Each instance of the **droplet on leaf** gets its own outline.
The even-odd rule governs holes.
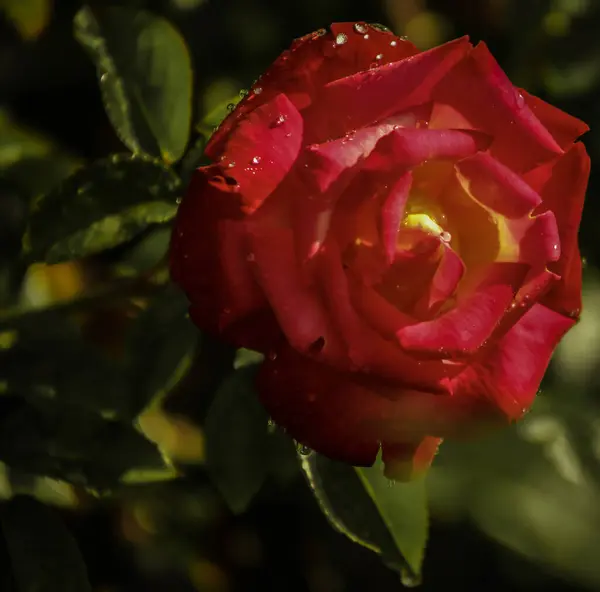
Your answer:
[[[367,25],[364,23],[355,23],[353,27],[354,31],[358,33],[363,35],[367,33],[368,29]]]

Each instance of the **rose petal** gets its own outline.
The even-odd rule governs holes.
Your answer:
[[[559,109],[537,97],[533,96],[523,89],[519,89],[527,104],[533,113],[538,119],[550,132],[558,144],[564,149],[568,149],[576,139],[589,130],[589,126],[584,122]]]
[[[486,351],[484,358],[469,367],[452,381],[454,397],[459,399],[486,398],[499,408],[509,420],[519,419],[531,405],[533,401],[554,350],[563,335],[574,325],[575,321],[540,304],[535,304],[521,319],[516,325]]]
[[[408,41],[368,26],[368,35],[359,35],[355,30],[355,23],[338,23],[332,25],[330,32],[323,30],[306,35],[294,42],[289,50],[285,50],[253,86],[253,90],[237,105],[236,109],[226,118],[211,138],[206,148],[206,155],[214,159],[223,151],[223,146],[232,129],[236,127],[251,111],[282,93],[286,95],[298,110],[304,110],[318,94],[319,90],[328,83],[368,68],[373,61],[383,64],[400,60],[418,53],[418,49]],[[338,44],[339,35],[345,35],[348,43]],[[381,59],[374,59],[381,54]],[[253,91],[260,88],[260,93]]]
[[[402,128],[395,130],[380,139],[370,156],[366,159],[363,170],[386,171],[397,169],[399,167],[414,167],[426,161],[438,159],[456,160],[465,158],[487,148],[490,140],[486,135],[474,131],[454,130],[448,129],[440,130]]]
[[[448,74],[433,91],[431,95],[435,101],[451,106],[470,122],[469,129],[478,129],[491,135],[495,139],[490,149],[490,154],[515,171],[522,172],[530,169],[562,152],[560,147],[545,127],[535,116],[520,93],[511,83],[491,54],[484,43],[480,44]],[[430,121],[430,128],[444,128],[455,124],[455,120],[447,121],[443,117]]]
[[[387,194],[384,199],[381,211],[381,223],[382,245],[389,263],[392,264],[396,258],[398,234],[402,220],[404,216],[405,208],[409,195],[412,182],[412,174],[408,172],[398,178],[400,179],[390,187],[385,189]]]
[[[436,358],[459,358],[472,355],[480,348],[491,335],[509,306],[524,277],[523,265],[493,264],[486,272],[486,276],[475,289],[463,296],[459,295],[457,305],[451,310],[430,321],[426,321],[402,328],[397,335],[398,341],[405,350]]]
[[[170,256],[171,275],[174,281],[181,286],[191,300],[199,309],[196,316],[198,324],[207,331],[218,332],[226,325],[263,306],[265,302],[264,296],[254,280],[247,261],[248,251],[243,223],[233,218],[239,218],[239,196],[226,184],[212,181],[212,169],[207,168],[196,171],[186,197],[179,208],[171,241]]]
[[[532,183],[537,182],[535,186],[542,196],[543,204],[538,208],[541,212],[547,210],[554,213],[557,222],[561,248],[561,255],[558,261],[550,266],[550,270],[561,276],[562,280],[558,283],[544,300],[544,304],[557,311],[570,316],[578,316],[581,306],[581,262],[577,239],[590,170],[590,161],[583,144],[578,143],[560,159],[533,173],[527,180]]]
[[[340,337],[333,328],[326,310],[317,293],[301,272],[294,245],[294,239],[291,231],[263,225],[253,225],[248,223],[249,241],[254,260],[253,269],[257,280],[264,291],[277,319],[291,346],[300,351],[309,352],[313,350],[316,344],[320,344],[317,352],[322,359],[339,363],[347,358]]]
[[[455,165],[459,180],[467,193],[481,204],[497,213],[510,218],[519,218],[527,215],[542,202],[541,197],[518,175],[492,157],[490,154],[479,153],[462,160]]]
[[[444,249],[443,254],[431,281],[425,292],[416,305],[414,315],[420,318],[429,318],[438,312],[439,308],[447,302],[457,290],[459,283],[465,272],[465,265],[460,257],[449,245],[443,244]]]
[[[431,90],[454,65],[466,56],[471,47],[466,37],[402,60],[376,68],[355,73],[328,83],[317,97],[317,101],[306,110],[306,117],[311,123],[307,131],[310,143],[320,143],[332,137],[341,137],[348,131],[362,128],[387,117],[396,112],[430,101]]]
[[[222,153],[218,159],[222,169],[238,183],[244,211],[248,213],[254,212],[277,187],[292,168],[298,157],[302,143],[303,131],[303,121],[301,115],[285,95],[279,94],[270,101],[258,107],[241,122],[226,140]],[[286,119],[280,126],[277,122],[282,117]]]
[[[422,475],[430,466],[440,446],[442,439],[428,436],[416,443],[409,442],[405,443],[391,443],[383,442],[382,447],[382,459],[384,463],[384,475],[389,479],[400,481],[409,481]]]
[[[338,331],[344,338],[352,365],[349,369],[353,369],[384,378],[402,381],[402,385],[439,391],[444,389],[439,382],[448,377],[449,369],[442,365],[419,360],[407,355],[394,343],[383,338],[361,319],[354,309],[350,298],[348,281],[341,264],[339,251],[334,242],[328,242],[320,253],[318,261],[318,277],[325,293],[330,315]]]

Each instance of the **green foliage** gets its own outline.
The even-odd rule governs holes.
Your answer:
[[[115,155],[80,169],[55,189],[37,200],[33,208],[24,242],[25,249],[32,260],[43,260],[52,263],[84,257],[113,247],[128,241],[153,224],[165,223],[172,219],[177,209],[176,201],[180,191],[180,182],[176,174],[159,161],[140,156]]]
[[[268,432],[268,418],[257,398],[253,388],[253,378],[257,367],[250,365],[238,369],[226,379],[217,392],[208,413],[205,424],[207,463],[209,473],[231,509],[236,513],[243,512],[262,485],[269,471],[267,458],[270,442],[270,436]]]
[[[17,586],[18,592],[91,592],[92,588],[88,580],[86,567],[73,537],[54,511],[32,498],[24,496],[17,496],[2,506],[0,510],[2,529],[7,545]]]
[[[397,483],[387,480],[383,475],[383,466],[379,460],[370,468],[354,468],[344,463],[333,461],[312,451],[300,449],[299,453],[302,467],[310,487],[325,515],[333,527],[353,541],[381,555],[384,562],[400,573],[405,587],[419,584],[422,560],[427,538],[428,520],[424,479],[416,480],[409,483]]]
[[[190,56],[184,39],[168,21],[151,13],[122,7],[94,7],[84,6],[75,17],[75,36],[88,51],[96,65],[106,111],[114,127],[124,144],[135,153],[144,153],[161,158],[169,164],[181,159],[187,145],[191,125],[192,73]]]
[[[187,314],[188,302],[184,295],[172,286],[167,286],[162,291],[139,316],[128,334],[126,344],[130,360],[128,376],[130,383],[130,392],[129,401],[131,416],[135,417],[154,398],[166,394],[177,381],[182,373],[190,363],[198,337],[198,332],[189,319]]]

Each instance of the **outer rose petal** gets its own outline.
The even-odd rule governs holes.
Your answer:
[[[486,351],[482,360],[474,363],[452,381],[454,397],[458,399],[486,398],[501,410],[509,420],[519,419],[531,405],[533,401],[554,350],[563,335],[574,325],[576,321],[551,310],[542,304],[535,304],[521,319],[516,325]]]
[[[433,91],[432,99],[451,106],[470,122],[470,127],[489,133],[495,140],[490,150],[492,155],[515,171],[523,172],[561,153],[561,149],[549,132],[534,115],[517,89],[512,85],[491,54],[484,43],[480,43],[460,64],[449,73]],[[446,121],[442,118],[431,122],[430,127],[441,128],[455,126],[455,121]]]
[[[530,94],[521,88],[520,91],[527,104],[534,114],[540,121],[550,132],[559,145],[564,149],[568,149],[576,139],[589,130],[589,126],[584,122],[559,109],[537,97]]]
[[[563,157],[531,173],[527,180],[540,191],[543,203],[538,210],[548,210],[554,213],[557,222],[561,248],[561,256],[557,263],[551,266],[550,270],[561,276],[561,280],[545,299],[543,303],[553,309],[569,316],[578,316],[581,306],[581,260],[577,242],[578,232],[590,170],[590,161],[583,144],[577,143]]]
[[[252,111],[278,94],[285,93],[295,106],[301,110],[307,107],[318,94],[319,90],[328,83],[368,68],[377,55],[383,56],[376,62],[383,64],[400,60],[418,53],[418,49],[410,42],[372,27],[368,27],[368,37],[357,34],[354,23],[339,23],[331,25],[331,33],[323,30],[309,34],[295,41],[290,49],[284,52],[260,78],[254,85],[253,89],[261,88],[261,92],[250,92],[224,121],[212,137],[206,149],[206,154],[213,159],[222,151],[222,147],[231,130]],[[339,35],[345,35],[348,42],[340,44],[335,41],[340,40]]]
[[[222,158],[222,167],[238,182],[243,202],[243,209],[248,213],[255,211],[274,190],[293,167],[301,148],[303,133],[303,121],[298,111],[285,95],[279,94],[271,101],[258,107],[241,122],[227,139]]]
[[[340,137],[350,130],[359,129],[386,118],[395,113],[431,100],[431,90],[448,71],[467,54],[472,46],[465,37],[403,60],[370,70],[360,71],[334,81],[326,85],[318,96],[318,100],[306,111],[308,142],[321,143],[331,137]]]
[[[409,481],[417,477],[426,471],[429,467],[443,439],[427,436],[417,443],[411,443],[391,444],[384,442],[382,446],[382,459],[385,465],[384,472],[385,476],[391,479],[399,481]]]
[[[204,330],[218,332],[229,323],[264,305],[265,299],[245,261],[248,255],[244,226],[234,218],[239,217],[239,197],[228,184],[211,181],[212,173],[210,168],[196,171],[186,197],[179,209],[171,241],[170,256],[172,277],[184,290],[197,309],[196,320]]]

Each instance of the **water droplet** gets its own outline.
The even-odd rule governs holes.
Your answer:
[[[262,87],[255,87],[253,90],[254,94],[257,95],[261,94],[263,90]]]
[[[396,483],[395,481],[391,479],[387,479],[386,482],[387,487],[391,489],[392,488],[393,488]]]
[[[232,161],[227,164],[228,169],[229,168],[234,168],[236,164],[235,161]]]
[[[261,160],[261,157],[259,156],[254,156],[251,161],[252,164],[256,165],[260,164]]]
[[[235,104],[233,103],[229,103],[227,106],[227,110],[230,112],[232,112],[235,108]]]
[[[367,33],[368,29],[367,25],[364,23],[355,23],[353,27],[354,31],[358,33],[359,34],[363,34]]]
[[[292,134],[293,133],[289,132],[285,134],[285,137],[288,138],[292,136]]]
[[[369,38],[369,34],[365,34],[363,37],[363,39],[368,40]]]
[[[177,197],[175,201],[177,205],[180,205],[182,201],[182,198],[181,197]]]
[[[269,360],[273,361],[277,359],[277,354],[275,351],[272,351],[268,352],[267,356]]]
[[[588,262],[586,258],[587,257],[583,257],[582,256],[581,261],[582,268],[586,268],[588,263]]]
[[[409,40],[408,36],[400,36],[399,38],[403,41],[409,41]]]
[[[302,456],[310,456],[313,452],[313,450],[309,447],[302,444],[298,442],[296,442],[296,449],[298,454]]]
[[[375,57],[376,60],[381,60],[383,58],[383,54],[379,53],[381,54],[377,54]]]
[[[317,37],[320,37],[326,35],[327,32],[326,29],[322,28],[318,30],[313,34]]]
[[[409,588],[419,587],[421,583],[421,578],[417,575],[410,573],[406,570],[402,570],[400,577],[402,585]]]
[[[525,105],[525,99],[521,92],[516,91],[516,104],[517,108],[522,109]]]
[[[241,89],[239,92],[239,95],[241,99],[245,98],[249,93],[249,91],[245,89]]]
[[[390,44],[392,47],[396,47],[397,46],[397,42],[396,40],[392,40],[390,43]]]
[[[268,433],[272,434],[276,431],[277,427],[277,425],[272,418],[269,418],[267,422],[267,429]]]
[[[348,40],[348,36],[343,33],[341,33],[337,35],[335,41],[335,45],[341,45],[345,44]]]
[[[286,115],[281,114],[272,122],[271,127],[278,127],[284,124],[287,119]]]
[[[444,231],[440,233],[440,237],[439,237],[441,241],[446,243],[450,243],[452,239],[452,237],[450,233],[446,231]]]

